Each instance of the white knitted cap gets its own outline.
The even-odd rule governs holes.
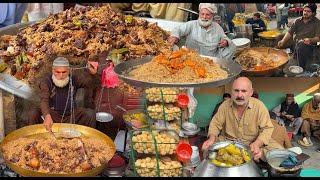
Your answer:
[[[69,67],[70,65],[68,59],[67,59],[64,57],[57,57],[53,62],[53,66],[56,67]]]

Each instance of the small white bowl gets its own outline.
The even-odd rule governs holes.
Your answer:
[[[303,72],[303,68],[299,66],[290,66],[289,69],[290,72],[294,74],[301,74]]]

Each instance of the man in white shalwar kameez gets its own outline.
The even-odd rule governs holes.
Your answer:
[[[199,53],[203,55],[221,58],[231,60],[235,52],[236,48],[235,44],[226,36],[223,30],[220,25],[213,21],[214,14],[217,14],[217,9],[214,4],[208,3],[199,3],[199,19],[187,22],[173,30],[169,39],[169,42],[173,45],[179,41],[181,37],[186,36],[186,42],[185,46],[188,48],[195,49]]]

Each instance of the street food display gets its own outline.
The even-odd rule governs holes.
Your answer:
[[[284,64],[288,61],[288,54],[281,50],[279,50],[271,48],[250,48],[245,50],[244,50],[238,54],[235,60],[237,62],[241,65],[242,69],[246,71],[262,71],[270,69],[276,68]]]
[[[146,95],[146,99],[151,102],[158,102],[173,103],[177,101],[177,96],[179,92],[179,89],[175,88],[157,88],[153,87],[155,88],[149,88],[145,90]]]
[[[254,13],[235,13],[235,15],[232,20],[232,22],[233,22],[235,26],[244,25],[247,19],[253,18]],[[257,12],[260,14],[260,18],[265,22],[266,26],[268,26],[269,20],[267,16],[262,12]]]
[[[179,140],[166,132],[161,132],[153,131],[152,134],[148,131],[142,131],[137,134],[134,134],[132,137],[133,149],[137,151],[138,153],[149,154],[156,154],[156,149],[154,148],[157,148],[157,152],[161,155],[171,155],[175,153],[176,146]]]
[[[211,159],[211,162],[217,166],[225,167],[229,167],[236,166],[243,164],[247,162],[251,159],[248,153],[245,149],[237,147],[233,144],[230,144],[225,147],[218,149],[217,148],[218,152],[215,155],[215,157]]]
[[[87,60],[97,61],[99,56],[103,54],[109,54],[110,58],[117,58],[124,61],[135,58],[140,58],[149,55],[155,55],[166,52],[170,49],[170,45],[166,41],[169,35],[168,33],[155,24],[150,24],[145,20],[126,15],[113,11],[109,5],[98,7],[88,7],[77,9],[72,8],[62,12],[49,16],[48,18],[19,30],[17,35],[10,36],[8,35],[0,37],[0,58],[6,64],[1,64],[1,70],[14,76],[18,79],[32,84],[36,81],[37,77],[50,68],[51,62],[56,56],[64,56],[68,58],[73,65],[81,65],[85,64]]]
[[[180,162],[179,161],[171,160],[172,159],[166,157],[161,159],[158,162],[156,158],[152,157],[145,157],[147,158],[138,159],[135,161],[135,165],[137,173],[142,177],[154,177],[158,176],[157,173],[157,169],[159,169],[159,176],[162,177],[180,177],[182,173],[182,166]]]
[[[182,119],[181,118],[181,109],[178,107],[171,105],[165,105],[165,106],[158,104],[154,104],[156,105],[151,105],[147,107],[147,110],[148,114],[152,119],[157,120],[165,120],[169,121]]]
[[[7,142],[2,148],[4,158],[10,162],[22,168],[45,173],[56,173],[60,174],[79,173],[87,171],[100,166],[108,162],[113,157],[113,149],[102,142],[94,138],[78,138],[68,139],[64,138],[54,139],[50,138],[46,139],[24,138],[20,138]]]
[[[130,132],[131,142],[130,146],[131,150],[130,158],[133,163],[133,168],[136,175],[142,177],[178,177],[182,175],[182,163],[176,160],[177,152],[176,153],[177,146],[180,141],[179,133],[181,125],[182,109],[176,106],[178,94],[184,90],[182,89],[176,88],[156,87],[150,87],[145,90],[144,95],[145,100],[144,105],[146,114],[149,121],[148,127],[141,129],[135,129]]]
[[[142,81],[161,83],[198,83],[214,81],[225,79],[228,77],[228,72],[220,67],[220,65],[214,62],[209,58],[201,56],[193,50],[185,48],[182,48],[176,51],[165,53],[155,56],[151,61],[141,65],[136,66],[127,74],[130,78]]]

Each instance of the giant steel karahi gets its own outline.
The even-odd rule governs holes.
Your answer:
[[[128,77],[133,79],[147,82],[162,83],[201,83],[221,80],[228,77],[228,72],[220,67],[219,63],[215,63],[211,58],[201,56],[193,50],[185,48],[180,49],[172,52],[162,53],[154,57],[151,61],[141,65],[136,66],[128,73]]]

